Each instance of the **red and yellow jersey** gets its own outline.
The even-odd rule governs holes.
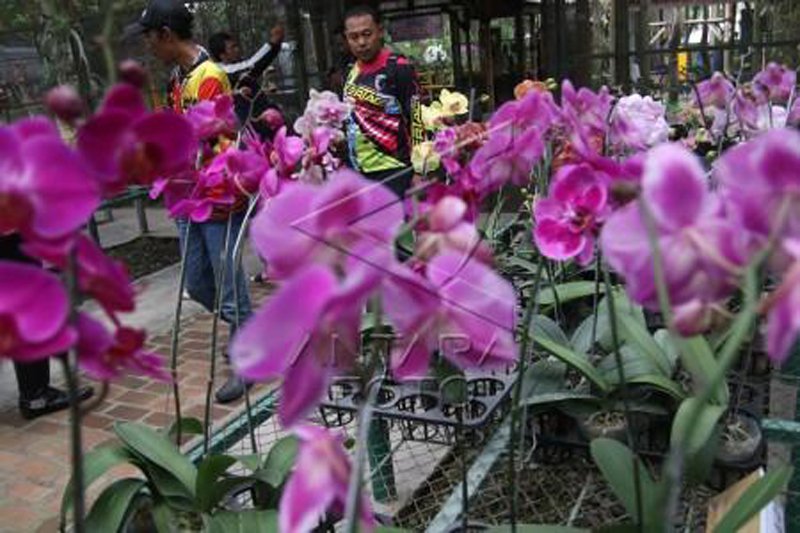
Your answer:
[[[227,75],[223,69],[209,58],[206,52],[202,51],[194,65],[189,71],[184,73],[180,69],[176,69],[170,79],[168,90],[168,105],[175,111],[182,114],[190,107],[199,101],[211,99],[219,95],[231,93],[231,86]]]

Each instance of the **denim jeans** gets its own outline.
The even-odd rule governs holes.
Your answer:
[[[216,293],[216,283],[221,265],[221,257],[225,247],[225,240],[227,229],[227,221],[208,221],[201,223],[192,223],[189,231],[186,261],[186,288],[191,298],[205,307],[208,311],[213,312]],[[231,337],[236,329],[236,316],[237,303],[239,323],[243,323],[250,316],[251,308],[246,275],[240,265],[235,273],[238,301],[234,297],[234,279],[233,258],[234,246],[244,219],[244,212],[232,215],[230,239],[226,259],[225,274],[222,286],[221,318],[230,324]],[[188,221],[177,219],[177,223],[182,251],[187,238]]]

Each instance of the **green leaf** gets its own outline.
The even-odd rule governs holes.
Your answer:
[[[162,468],[151,462],[140,460],[139,466],[145,474],[150,484],[150,489],[156,497],[166,500],[172,508],[187,511],[192,511],[196,510],[194,493],[188,489],[169,471]]]
[[[677,365],[680,355],[680,351],[675,342],[673,342],[671,335],[668,330],[662,328],[658,330],[653,334],[653,338],[665,355],[670,365],[670,375],[672,375]]]
[[[555,304],[557,294],[558,300],[561,304],[577,299],[592,295],[597,291],[601,294],[605,291],[602,285],[598,286],[594,281],[576,281],[574,282],[569,282],[557,285],[553,287],[547,287],[540,291],[538,298],[540,305],[546,306]]]
[[[146,485],[144,480],[133,478],[125,478],[116,481],[107,487],[100,495],[87,515],[85,527],[87,531],[108,532],[116,532],[121,531],[126,519],[130,514],[133,504]]]
[[[131,462],[133,458],[123,447],[116,445],[98,447],[86,453],[83,458],[84,464],[84,489],[88,488],[90,485],[109,470],[118,465]],[[73,480],[70,478],[64,490],[61,507],[61,518],[62,524],[65,522],[69,508],[72,504],[73,498]]]
[[[638,351],[626,345],[620,348],[620,357],[624,374],[626,381],[633,378],[643,375],[659,373],[659,370],[653,362]],[[617,358],[613,353],[606,356],[597,364],[597,368],[608,382],[615,385],[619,385],[619,376]]]
[[[690,397],[682,402],[673,421],[671,436],[671,448],[683,444],[686,455],[692,455],[699,452],[711,438],[719,420],[725,411],[724,407],[710,404],[700,405],[698,399],[694,397]],[[693,410],[702,409],[695,423],[690,427]]]
[[[552,319],[544,315],[535,315],[532,319],[530,331],[530,335],[537,337],[543,337],[569,348],[571,346],[568,337],[561,327]]]
[[[252,473],[260,469],[265,458],[265,454],[247,454],[249,455],[237,456],[232,456]]]
[[[298,442],[295,436],[288,436],[282,438],[275,443],[270,450],[259,474],[257,477],[274,487],[279,487],[285,480],[294,465],[298,448]]]
[[[599,311],[597,314],[597,322],[594,326],[594,314],[590,315],[585,319],[581,323],[572,334],[571,343],[572,348],[578,352],[587,353],[593,348],[592,343],[592,328],[595,327],[595,343],[606,349],[610,349],[612,346],[611,330],[607,312]]]
[[[669,377],[671,374],[671,365],[667,356],[646,328],[642,325],[631,315],[624,313],[619,313],[617,317],[617,322],[619,326],[621,338],[625,341],[628,346],[635,349],[650,360],[658,371],[664,375]]]
[[[165,435],[159,433],[147,426],[140,424],[126,422],[115,424],[114,429],[118,437],[133,451],[174,475],[183,485],[190,494],[194,494],[196,483],[197,472],[194,466],[176,447]]]
[[[713,377],[718,371],[719,365],[706,339],[700,335],[688,339],[672,338],[679,344],[682,364],[691,375],[693,379],[693,384],[696,392],[711,384]],[[729,401],[729,393],[727,384],[723,382],[716,389],[713,396],[714,401],[719,405],[727,405]]]
[[[174,441],[180,424],[181,431],[182,435],[199,435],[203,434],[203,424],[199,419],[192,417],[182,417],[180,420],[176,420],[170,427],[167,433],[169,440]]]
[[[253,532],[276,533],[278,530],[278,516],[277,511],[271,510],[248,510],[244,511],[223,511],[208,517],[207,526],[208,533],[249,533]]]
[[[177,519],[177,517],[170,506],[165,502],[162,501],[153,506],[152,515],[153,520],[157,533],[170,533],[176,530],[175,526]]]
[[[758,513],[786,488],[792,475],[793,469],[787,465],[769,472],[745,490],[714,530],[714,533],[734,533],[746,525],[748,521]]]
[[[646,374],[625,379],[629,385],[645,385],[664,392],[679,401],[683,401],[686,397],[686,393],[677,383],[670,379],[661,375],[655,374]]]
[[[553,342],[545,338],[535,337],[534,342],[568,365],[574,368],[591,381],[600,389],[605,392],[610,391],[610,386],[599,371],[595,369],[584,355],[579,354],[568,348]]]
[[[199,509],[202,511],[209,511],[216,502],[213,501],[214,492],[214,488],[218,480],[232,465],[236,463],[236,459],[226,455],[210,455],[203,460],[198,467],[195,491]]]
[[[587,393],[572,391],[544,393],[531,396],[521,402],[521,404],[531,406],[552,405],[567,402],[599,402],[600,398],[591,394]]]
[[[516,256],[508,257],[507,264],[509,266],[513,266],[525,270],[534,275],[536,275],[538,268],[538,264]]]
[[[516,531],[519,533],[590,533],[591,530],[566,526],[526,524],[516,524]],[[504,526],[496,526],[488,529],[487,533],[509,533],[512,531],[511,526],[502,525]]]
[[[598,438],[591,441],[591,454],[595,463],[601,471],[606,481],[623,504],[631,517],[637,517],[636,493],[634,479],[634,461],[638,461],[629,448],[616,440],[605,438]],[[645,516],[655,503],[657,495],[657,486],[649,474],[644,464],[640,463],[638,468],[640,487],[641,507]]]
[[[528,397],[544,394],[567,391],[565,380],[567,366],[562,361],[543,360],[535,363],[527,367],[523,379],[522,384],[521,397],[523,400]]]

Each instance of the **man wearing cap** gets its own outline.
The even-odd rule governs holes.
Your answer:
[[[225,71],[211,59],[206,51],[194,41],[192,36],[193,16],[184,3],[176,0],[150,0],[138,21],[129,28],[127,32],[141,34],[150,52],[166,65],[173,66],[167,89],[167,105],[179,114],[198,102],[231,93],[231,87]],[[186,287],[190,296],[211,312],[214,308],[217,274],[222,265],[220,260],[227,232],[227,220],[231,217],[231,234],[234,238],[238,234],[244,219],[244,210],[235,208],[224,212],[217,210],[208,222],[190,224],[185,220],[177,220],[181,244],[188,243],[186,262]],[[250,303],[246,278],[240,266],[236,272],[237,287],[234,292],[233,246],[228,246],[222,292],[221,316],[231,327],[231,337],[235,330],[237,315],[241,322],[250,315]],[[246,385],[238,376],[232,375],[216,393],[217,402],[224,403],[235,401],[243,395]]]

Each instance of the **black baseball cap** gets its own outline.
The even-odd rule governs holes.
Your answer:
[[[175,0],[150,0],[138,20],[125,28],[124,35],[128,37],[139,35],[150,30],[159,29],[165,27],[170,29],[180,35],[191,35],[193,16],[183,1]]]

